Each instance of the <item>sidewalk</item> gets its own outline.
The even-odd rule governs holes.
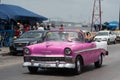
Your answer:
[[[0,55],[5,55],[9,53],[9,48],[7,47],[2,47],[4,48],[0,48]]]

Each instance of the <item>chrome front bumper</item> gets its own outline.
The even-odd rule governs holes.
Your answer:
[[[75,68],[75,64],[71,63],[59,62],[60,61],[56,61],[52,62],[25,62],[23,63],[23,67],[33,66],[33,67],[46,68]]]

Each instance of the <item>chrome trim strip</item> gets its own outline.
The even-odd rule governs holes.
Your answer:
[[[57,61],[53,63],[46,63],[42,62],[44,63],[34,62],[25,62],[23,63],[23,67],[34,66],[34,67],[45,68],[75,68],[75,64],[71,63],[61,63],[58,61]]]
[[[94,50],[99,49],[97,48],[89,48],[91,49],[86,49],[74,52],[77,54],[81,52],[84,52]]]
[[[32,55],[32,57],[66,57],[63,55]],[[31,57],[31,55],[23,55],[26,57]]]

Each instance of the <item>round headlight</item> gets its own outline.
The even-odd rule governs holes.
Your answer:
[[[24,53],[28,55],[30,54],[30,50],[28,48],[24,48]]]
[[[70,48],[66,48],[64,51],[64,52],[66,55],[70,55],[72,52]]]

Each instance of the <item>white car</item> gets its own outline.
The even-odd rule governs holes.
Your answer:
[[[113,43],[116,44],[116,35],[111,31],[99,31],[96,35],[96,37],[94,39],[98,41],[107,41],[108,46],[111,42],[115,42]]]
[[[115,33],[117,37],[116,36],[116,41],[120,42],[120,31],[114,31],[114,33]]]

